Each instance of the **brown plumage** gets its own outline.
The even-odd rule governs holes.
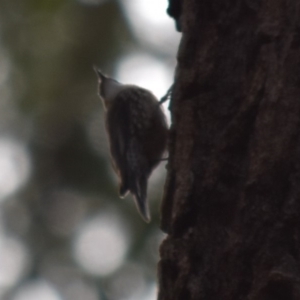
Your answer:
[[[147,223],[150,221],[150,217],[147,200],[147,185],[148,179],[152,171],[159,163],[166,148],[167,132],[168,131],[165,116],[158,101],[151,92],[142,88],[132,85],[124,85],[102,74],[100,70],[96,69],[99,79],[99,93],[100,97],[103,101],[106,112],[105,118],[110,147],[110,150],[114,168],[120,180],[119,194],[122,198],[129,192],[133,195],[138,210]]]

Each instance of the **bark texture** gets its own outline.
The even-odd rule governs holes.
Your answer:
[[[181,0],[180,5],[180,25],[183,34],[178,56],[178,64],[173,95],[171,103],[172,125],[170,137],[168,175],[162,207],[162,229],[169,234],[160,248],[159,279],[159,300],[187,300],[191,299],[220,300],[246,299],[251,300],[285,300],[300,299],[300,1],[284,0]]]

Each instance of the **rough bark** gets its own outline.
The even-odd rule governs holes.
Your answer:
[[[168,234],[160,249],[159,278],[159,300],[193,299],[218,300],[246,299],[251,300],[285,300],[300,299],[300,13],[300,2],[289,0],[200,0],[181,0],[180,22],[183,35],[178,55],[178,64],[174,89],[171,103],[172,125],[170,136],[168,175],[162,207],[162,227]]]

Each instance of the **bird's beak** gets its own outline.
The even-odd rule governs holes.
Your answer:
[[[106,78],[106,77],[96,65],[93,65],[93,68],[99,79],[99,83],[100,82],[105,78]]]

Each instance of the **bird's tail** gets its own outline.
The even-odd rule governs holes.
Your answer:
[[[136,205],[139,212],[143,219],[148,223],[151,219],[148,206],[147,195],[147,179],[146,177],[144,178],[136,178],[136,179],[131,188],[130,191],[133,194]]]
[[[129,192],[132,194],[138,211],[142,217],[147,223],[151,220],[148,206],[147,197],[147,178],[139,178],[135,176],[128,176],[130,177],[125,177],[121,182],[119,188],[119,194],[121,198],[124,198],[127,194]],[[128,180],[124,179],[126,178],[130,180]]]

